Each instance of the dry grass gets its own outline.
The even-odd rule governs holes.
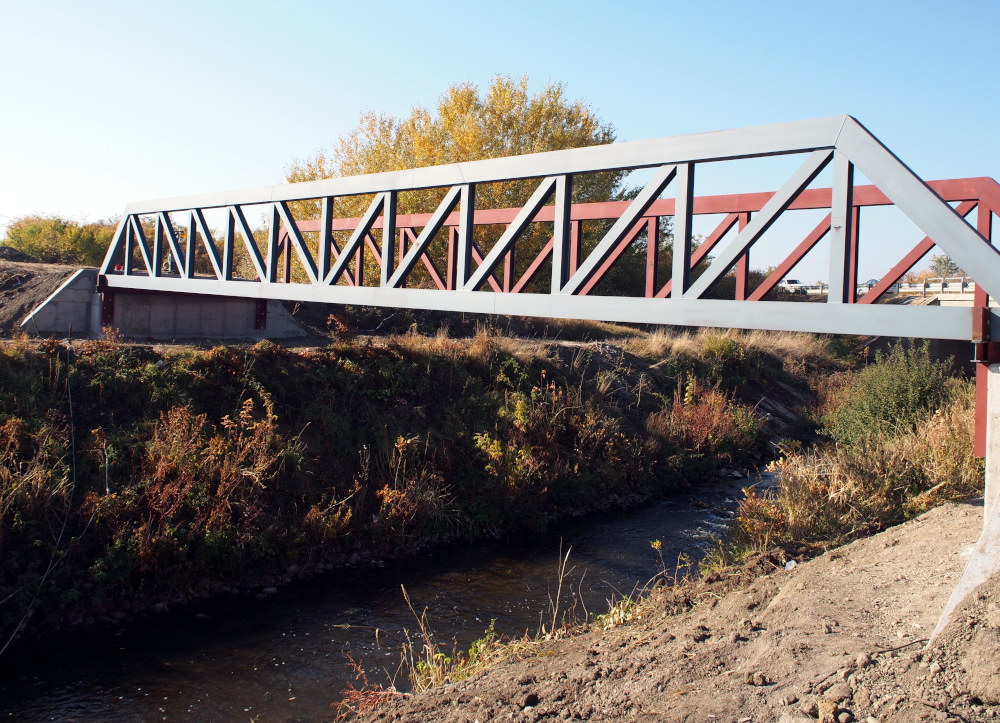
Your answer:
[[[433,336],[410,332],[405,334],[390,335],[385,341],[385,346],[411,355],[438,356],[454,360],[466,360],[487,363],[502,354],[511,355],[521,361],[546,358],[550,356],[551,343],[544,340],[523,339],[507,335],[492,327],[481,324],[471,338],[452,338],[446,328],[442,328]]]
[[[973,455],[974,398],[969,384],[955,392],[951,401],[910,430],[896,434],[880,434],[854,445],[833,444],[805,451],[791,449],[772,466],[779,484],[773,494],[749,493],[739,510],[734,540],[746,552],[760,552],[780,541],[811,541],[834,545],[881,530],[949,500],[968,498],[982,493],[984,474],[982,462]]]
[[[834,354],[832,341],[827,337],[805,333],[704,328],[694,331],[676,331],[662,328],[651,332],[637,332],[633,338],[624,340],[620,343],[626,350],[638,356],[657,360],[673,357],[686,357],[697,358],[703,355],[706,349],[722,340],[731,341],[746,352],[772,355],[781,359],[786,366],[790,364],[801,371],[808,364],[828,364]]]

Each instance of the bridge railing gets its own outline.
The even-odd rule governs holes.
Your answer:
[[[872,304],[936,245],[963,267],[973,269],[983,292],[1000,296],[1000,255],[989,243],[992,213],[1000,207],[1000,194],[992,178],[923,183],[853,118],[845,116],[779,125],[611,145],[129,204],[101,272],[106,291],[158,291],[657,323],[964,338],[974,335],[966,309],[897,308]],[[868,291],[857,284],[859,218],[863,207],[892,204],[927,235]],[[694,177],[700,166],[720,161],[798,154],[802,162],[777,192],[695,198]],[[756,243],[786,213],[803,209],[827,210],[824,217],[761,283],[750,287],[749,254]],[[828,241],[829,284],[825,304],[794,304],[764,299],[823,238]],[[572,204],[574,186],[594,174],[645,169],[649,179],[628,201]],[[645,244],[644,278],[601,297],[602,285],[627,254]],[[514,208],[480,208],[476,190],[513,182],[531,187],[525,202]],[[418,192],[434,199],[432,212],[400,214],[400,200]],[[692,233],[696,216],[721,214],[722,218],[703,239]],[[730,299],[712,298],[723,279],[736,276]],[[827,167],[833,168],[831,188],[809,187]],[[268,217],[264,232],[247,222],[254,211]],[[348,217],[337,217],[334,208],[358,206],[363,210]],[[873,184],[854,186],[855,167]],[[976,228],[965,219],[976,210]]]

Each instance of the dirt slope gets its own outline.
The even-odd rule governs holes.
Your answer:
[[[576,719],[599,721],[727,721],[738,723],[777,721],[1000,721],[1000,608],[995,597],[975,596],[930,650],[924,642],[962,569],[981,528],[981,505],[951,504],[871,538],[853,543],[786,571],[782,566],[748,586],[678,616],[667,616],[667,595],[655,599],[641,618],[609,631],[591,631],[572,639],[543,643],[530,657],[498,667],[371,715],[372,720],[465,721]]]
[[[9,337],[20,330],[20,324],[27,315],[59,287],[79,267],[50,264],[11,261],[0,259],[0,337]]]

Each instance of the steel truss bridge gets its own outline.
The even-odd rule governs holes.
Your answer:
[[[976,343],[978,394],[978,447],[987,453],[986,529],[938,628],[970,589],[1000,568],[1000,371],[1000,344],[990,342],[991,298],[1000,298],[1000,254],[991,244],[992,216],[1000,211],[1000,187],[989,177],[925,183],[852,116],[838,116],[813,120],[168,199],[128,204],[100,273],[99,287],[105,297],[124,292],[176,293],[645,323],[971,340]],[[972,308],[873,304],[936,245],[975,281],[975,302]],[[858,288],[859,228],[864,208],[894,205],[925,236],[864,294]],[[779,155],[798,155],[800,163],[776,192],[695,197],[694,182],[699,168],[720,161],[740,161]],[[750,256],[754,247],[784,215],[804,208],[826,213],[760,284],[750,288]],[[828,240],[828,294],[825,304],[763,299],[823,239]],[[573,204],[573,188],[590,174],[644,169],[646,184],[628,201]],[[626,295],[601,295],[601,285],[635,242],[645,243],[644,278]],[[525,204],[515,208],[477,207],[477,189],[511,181],[534,188]],[[432,213],[398,213],[401,195],[434,189],[439,200]],[[368,209],[352,218],[336,217],[336,206],[351,197],[362,197]],[[705,238],[695,238],[692,224],[700,215],[723,217]],[[714,285],[735,274],[733,298],[710,298]],[[667,242],[660,234],[672,222],[670,268],[660,269]],[[584,244],[584,226],[600,222],[600,238]],[[830,166],[833,180],[828,189],[810,186]],[[263,214],[265,230],[254,230],[246,218]],[[487,243],[489,227],[503,227],[495,241]],[[867,178],[871,185],[855,185],[855,170]],[[211,228],[206,213],[225,220]]]
[[[972,275],[982,293],[1000,296],[1000,255],[990,244],[991,215],[1000,210],[1000,189],[992,179],[978,178],[924,183],[851,116],[844,116],[760,127],[593,147],[129,204],[102,268],[101,285],[105,291],[150,291],[647,323],[986,340],[968,308],[908,308],[873,303],[936,245]],[[889,205],[899,208],[926,236],[864,295],[857,295],[859,229],[862,208]],[[702,164],[783,154],[800,154],[802,162],[777,192],[694,198],[694,175]],[[787,211],[823,209],[828,213],[759,286],[749,288],[749,258],[754,245]],[[829,239],[829,291],[826,305],[761,300],[825,237]],[[631,201],[572,204],[573,179],[596,172],[649,169],[650,179]],[[638,239],[646,245],[645,277],[629,296],[600,296],[598,286]],[[521,208],[482,209],[476,206],[476,186],[511,181],[531,183],[535,190]],[[396,213],[400,193],[435,188],[443,198],[432,213],[409,215]],[[338,219],[333,212],[338,199],[353,195],[372,199],[360,217]],[[659,268],[661,219],[672,219],[672,264],[667,275]],[[608,227],[588,254],[581,248],[582,226],[598,220]],[[714,284],[735,271],[736,288],[733,300],[706,298]],[[723,219],[704,239],[692,239],[695,216],[723,214]],[[478,227],[506,226],[491,248],[478,247]],[[828,165],[832,167],[832,188],[807,188]],[[266,240],[246,220],[253,212],[268,217]],[[539,227],[548,238],[539,251],[525,240]],[[233,262],[241,253],[253,271],[239,278]],[[209,227],[205,213],[225,213],[221,231]],[[315,218],[295,218],[300,202],[311,202]],[[861,186],[853,183],[855,167],[873,183]],[[533,259],[523,271],[514,264],[528,253]],[[419,266],[425,288],[413,288]],[[299,281],[288,273],[294,256]],[[196,267],[196,254],[209,262]],[[975,226],[965,220],[975,211]]]

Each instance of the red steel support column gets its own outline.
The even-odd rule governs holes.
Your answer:
[[[974,293],[974,325],[978,321],[979,328],[973,329],[973,339],[980,342],[975,345],[976,373],[976,393],[974,453],[977,457],[985,457],[986,452],[987,413],[989,364],[1000,362],[1000,343],[993,341],[988,324],[989,316],[988,296],[978,283]],[[991,242],[992,210],[987,204],[980,202],[977,211],[977,230],[986,240]]]
[[[572,276],[578,270],[581,251],[582,237],[582,223],[579,219],[571,222],[571,232],[569,262],[569,274]]]
[[[736,277],[735,296],[735,300],[746,301],[749,290],[749,250],[738,259],[735,272]],[[749,223],[750,217],[750,212],[739,214],[738,231],[742,231]]]
[[[859,251],[859,235],[860,207],[855,204],[852,208],[852,221],[850,231],[848,265],[849,263],[848,274],[847,303],[856,303],[857,299],[857,278]]]
[[[448,246],[446,270],[446,285],[447,289],[452,290],[456,289],[455,282],[455,273],[457,246],[456,244],[458,231],[456,226],[452,226],[448,228]]]
[[[657,271],[659,236],[658,232],[659,224],[659,218],[654,216],[647,221],[647,250],[645,284],[645,297],[650,298],[654,297],[658,286]]]
[[[356,260],[354,282],[354,287],[359,287],[363,285],[364,278],[365,256],[365,251],[364,244],[359,244],[356,254]]]

